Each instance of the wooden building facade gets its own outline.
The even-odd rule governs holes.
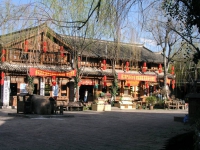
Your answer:
[[[33,80],[33,94],[45,95],[45,96],[50,97],[57,96],[58,99],[64,99],[70,101],[75,101],[75,78],[77,75],[77,71],[79,71],[80,82],[78,83],[79,89],[79,99],[83,99],[85,90],[88,89],[88,101],[94,101],[94,91],[103,92],[109,94],[115,74],[118,76],[118,96],[125,94],[131,95],[136,98],[153,92],[160,85],[160,81],[163,80],[163,74],[162,70],[163,60],[163,55],[160,53],[156,53],[149,50],[140,44],[131,44],[123,43],[117,44],[113,42],[92,39],[92,40],[59,35],[51,29],[45,24],[39,26],[0,36],[1,44],[1,63],[0,68],[1,74],[1,105],[14,106],[16,105],[16,95],[22,93],[27,93],[27,84],[31,76]],[[168,73],[168,83],[170,83],[174,76]]]

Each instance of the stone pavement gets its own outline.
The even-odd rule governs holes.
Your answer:
[[[174,121],[174,116],[183,117],[189,112],[186,110],[121,110],[112,106],[112,111],[108,112],[98,112],[89,110],[85,111],[65,111],[63,116],[53,115],[51,118],[42,116],[29,117],[33,115],[31,115],[24,117],[23,113],[20,117],[15,116],[16,114],[16,109],[0,109],[0,149],[3,150],[159,150],[163,149],[166,141],[170,138],[178,134],[186,132],[190,130],[190,125],[185,125],[181,122]],[[8,115],[8,113],[14,114],[14,115]]]

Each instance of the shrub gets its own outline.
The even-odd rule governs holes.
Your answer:
[[[158,99],[154,96],[150,96],[146,98],[146,102],[150,105],[155,105],[155,104],[157,100]]]

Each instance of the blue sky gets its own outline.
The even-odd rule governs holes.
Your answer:
[[[136,4],[136,6],[132,8],[128,15],[128,18],[124,24],[121,29],[121,39],[123,42],[132,43],[137,43],[144,44],[144,46],[151,50],[155,52],[157,52],[160,50],[161,50],[157,45],[155,41],[153,39],[150,33],[144,31],[141,24],[140,25],[141,17],[138,12],[138,7]],[[32,2],[36,2],[38,0],[11,0],[13,3],[17,5],[24,4]]]

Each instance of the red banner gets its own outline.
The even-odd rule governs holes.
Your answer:
[[[156,81],[156,76],[144,75],[138,75],[130,74],[118,73],[118,79],[121,80],[130,80],[143,81],[147,81],[156,82],[157,80]]]
[[[95,84],[94,80],[90,79],[82,79],[79,83],[79,84],[84,85],[95,85]]]
[[[44,70],[42,70],[34,68],[30,68],[29,70],[30,76],[56,76],[69,77],[76,76],[76,70],[73,70],[69,72],[56,72]]]

